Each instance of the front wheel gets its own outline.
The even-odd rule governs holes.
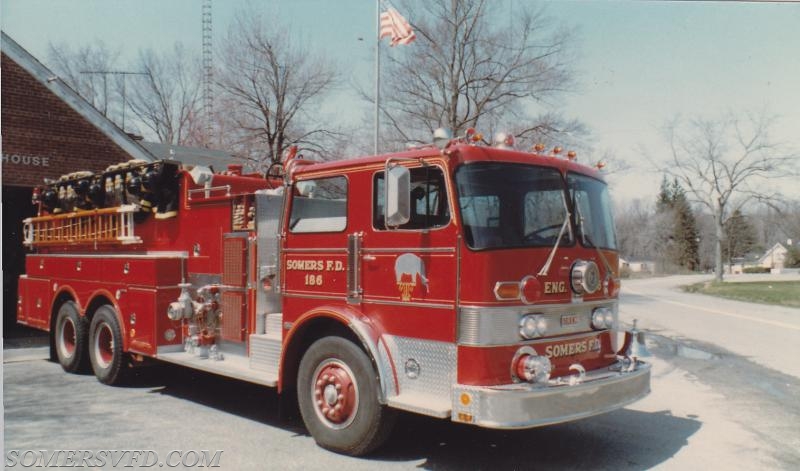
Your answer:
[[[301,414],[308,430],[319,445],[329,450],[354,456],[364,455],[381,445],[388,437],[394,422],[395,412],[379,403],[379,383],[370,359],[358,346],[341,337],[325,337],[312,344],[303,357],[299,369],[297,390]]]
[[[89,351],[92,368],[99,381],[105,384],[112,385],[121,382],[128,365],[123,350],[121,329],[114,308],[108,305],[104,305],[97,310],[91,322],[89,340]]]

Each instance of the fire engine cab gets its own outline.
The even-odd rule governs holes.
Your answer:
[[[123,163],[100,173],[76,172],[49,183],[33,194],[40,215],[25,220],[26,272],[19,281],[18,322],[50,332],[52,355],[68,373],[91,368],[102,383],[120,383],[133,366],[155,359],[296,393],[302,418],[314,439],[325,448],[355,456],[370,452],[388,437],[397,409],[489,428],[522,429],[578,419],[618,409],[650,393],[650,366],[639,359],[646,355],[643,334],[634,328],[618,337],[618,258],[607,187],[597,169],[539,147],[528,153],[511,148],[511,138],[502,136],[496,146],[482,145],[472,130],[458,139],[440,133],[436,144],[393,154],[317,164],[293,155],[264,175],[243,173],[239,165],[220,172],[170,161]]]

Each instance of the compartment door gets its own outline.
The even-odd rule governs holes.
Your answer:
[[[248,289],[250,262],[250,244],[248,233],[234,233],[225,235],[223,242],[223,269],[221,297],[221,309],[222,313],[221,334],[223,340],[235,342],[242,342],[246,339],[248,330]]]
[[[52,293],[49,280],[23,277],[19,279],[19,293],[22,298],[22,304],[18,307],[22,310],[18,314],[18,321],[23,324],[33,327],[48,329],[50,313]]]

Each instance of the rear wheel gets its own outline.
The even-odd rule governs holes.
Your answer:
[[[308,430],[319,445],[330,450],[355,456],[366,454],[381,445],[388,437],[394,424],[395,412],[379,403],[379,383],[370,359],[358,346],[341,337],[325,337],[315,342],[304,355],[299,368],[297,392],[301,414]]]
[[[63,369],[68,372],[74,373],[86,370],[87,362],[87,347],[88,323],[84,317],[80,316],[74,302],[68,301],[61,306],[57,314],[55,329],[55,350],[56,356]]]
[[[128,365],[122,347],[122,332],[114,309],[107,304],[99,308],[94,315],[89,331],[89,354],[93,371],[100,382],[111,385],[121,382]]]

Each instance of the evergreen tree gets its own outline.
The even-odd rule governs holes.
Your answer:
[[[683,189],[676,180],[673,183],[672,204],[676,220],[674,236],[677,250],[676,251],[678,265],[693,271],[699,268],[699,254],[698,250],[699,242],[699,233],[694,214]]]
[[[670,184],[664,176],[656,203],[656,213],[669,223],[662,234],[664,235],[662,257],[662,264],[694,270],[699,269],[699,256],[698,251],[699,239],[696,221],[684,190],[676,180]]]
[[[656,204],[656,211],[660,213],[668,210],[672,208],[672,190],[669,185],[666,176],[664,176],[661,183],[657,201]]]
[[[729,266],[733,258],[743,257],[753,249],[757,240],[757,236],[755,228],[738,208],[724,224],[724,238],[722,242],[722,248],[723,256],[728,260]]]
[[[789,245],[787,254],[784,263],[785,268],[800,268],[800,248],[796,246]]]

